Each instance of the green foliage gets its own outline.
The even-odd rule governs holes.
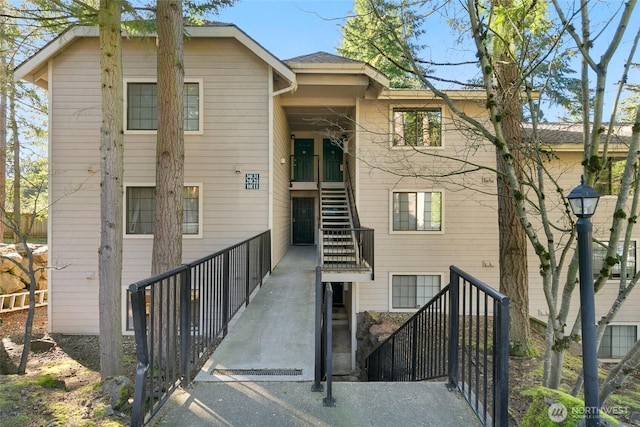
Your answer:
[[[65,390],[65,385],[64,381],[60,381],[50,374],[43,374],[36,379],[36,384],[42,387],[47,388],[54,389],[59,388]]]
[[[539,386],[523,391],[522,395],[532,397],[531,405],[521,421],[520,425],[527,426],[550,427],[571,427],[579,424],[583,414],[585,405],[583,401],[559,390],[554,390]],[[554,420],[550,417],[550,408],[559,408],[563,406],[566,410],[566,418],[560,421]],[[605,418],[614,425],[619,424],[615,419],[601,412],[601,417]]]
[[[400,88],[416,88],[421,87],[419,80],[410,73],[412,66],[409,58],[415,57],[412,54],[416,46],[411,43],[412,39],[420,33],[419,28],[422,18],[405,5],[404,1],[397,2],[385,0],[355,0],[354,9],[354,16],[350,17],[342,28],[343,39],[337,50],[343,56],[368,63],[386,75],[391,80],[391,87]]]

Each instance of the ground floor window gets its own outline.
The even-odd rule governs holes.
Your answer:
[[[421,307],[440,291],[441,283],[441,275],[421,275],[393,274],[391,277],[391,285],[392,289],[391,293],[392,305],[392,309],[413,309]]]
[[[598,357],[603,358],[623,358],[635,343],[638,339],[637,334],[637,325],[610,325],[606,327],[598,353]]]
[[[155,187],[151,186],[128,186],[125,191],[126,231],[126,235],[152,235],[155,221]],[[201,204],[200,199],[200,187],[196,185],[184,186],[183,193],[183,235],[198,235],[200,232],[200,208]]]

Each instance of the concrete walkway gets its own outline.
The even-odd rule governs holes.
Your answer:
[[[150,424],[156,426],[240,426],[244,427],[329,426],[450,426],[473,427],[481,424],[459,393],[447,391],[444,383],[361,383],[337,382],[333,384],[333,396],[336,401],[336,407],[325,407],[322,402],[327,393],[311,392],[314,373],[315,247],[292,247],[268,279],[190,386],[174,393]]]

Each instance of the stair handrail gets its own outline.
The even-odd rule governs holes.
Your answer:
[[[345,160],[346,166],[346,176],[345,185],[347,192],[347,200],[350,212],[351,212],[352,224],[354,228],[361,228],[361,225],[357,208],[355,200],[355,193],[354,191],[350,173],[349,162]]]
[[[509,335],[508,326],[509,298],[455,266],[450,266],[450,282],[384,341],[377,346],[366,358],[366,368],[369,381],[420,381],[448,376],[448,388],[460,391],[483,425],[508,426],[508,363]]]

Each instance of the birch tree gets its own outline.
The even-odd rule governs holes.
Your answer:
[[[552,168],[550,160],[556,157],[552,147],[546,146],[539,133],[539,107],[545,92],[544,79],[535,73],[551,62],[556,52],[577,52],[583,63],[580,73],[580,106],[573,111],[580,114],[583,132],[584,174],[587,183],[593,186],[604,167],[613,138],[616,115],[614,110],[606,125],[603,110],[609,66],[613,54],[618,51],[625,33],[630,30],[632,39],[640,30],[640,23],[630,19],[637,0],[612,4],[612,16],[598,16],[611,27],[611,38],[596,51],[592,49],[600,31],[594,29],[589,19],[594,7],[603,5],[581,0],[574,5],[555,1],[550,3],[528,0],[502,0],[496,1],[466,0],[461,3],[437,2],[414,2],[415,12],[444,19],[433,11],[454,16],[462,45],[472,43],[477,61],[477,70],[481,75],[480,86],[486,95],[488,123],[465,115],[439,86],[444,80],[433,72],[424,70],[419,40],[409,47],[403,42],[402,33],[396,36],[396,46],[407,46],[402,54],[409,59],[410,69],[424,85],[445,102],[458,120],[494,146],[497,158],[504,162],[501,172],[515,205],[516,215],[530,245],[539,260],[539,270],[548,313],[545,341],[543,384],[557,389],[561,378],[565,351],[579,336],[579,321],[572,330],[567,330],[571,300],[577,281],[578,259],[575,244],[574,218],[568,207],[566,196],[569,190],[559,186],[559,171]],[[638,193],[630,190],[637,181],[638,150],[634,144],[640,127],[634,126],[614,213],[610,221],[610,234],[601,237],[607,252],[603,263],[599,268],[595,286],[598,291],[610,277],[613,266],[625,269],[625,252],[620,256],[616,253],[619,247],[627,247],[637,215],[637,206],[629,196]],[[511,144],[505,131],[504,112],[508,106],[500,94],[501,86],[509,81],[524,89],[516,94],[527,101],[521,105],[530,116],[527,131],[526,156],[522,159],[513,153],[519,146]],[[503,37],[495,22],[505,16],[513,22],[507,23],[514,29],[507,40],[514,45],[515,76],[502,81],[496,72],[503,64],[504,57],[495,54],[492,43],[498,38]],[[619,295],[610,307],[610,313],[601,320],[598,331],[602,332],[624,303],[637,282],[637,273],[632,280],[621,280]],[[550,7],[549,24],[546,28],[532,26],[529,16],[540,7]],[[505,9],[519,8],[526,14],[505,14]],[[475,81],[458,83],[461,88],[477,87]],[[627,70],[635,51],[635,42],[629,49]],[[627,83],[624,75],[620,77],[621,84]],[[534,90],[542,90],[540,99]],[[637,358],[629,357],[626,365]],[[429,20],[424,27],[427,34]],[[534,41],[541,37],[544,43]],[[428,44],[426,37],[421,43]]]

